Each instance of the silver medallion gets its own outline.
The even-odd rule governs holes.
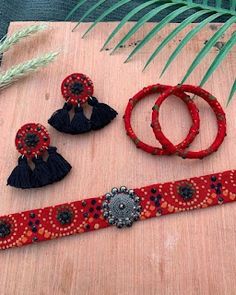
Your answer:
[[[105,219],[107,219],[110,224],[115,225],[119,228],[128,227],[132,226],[133,222],[138,220],[140,216],[141,209],[140,202],[140,198],[135,194],[133,190],[129,190],[124,186],[117,188],[113,188],[110,192],[105,195],[105,200],[103,204],[103,214]]]

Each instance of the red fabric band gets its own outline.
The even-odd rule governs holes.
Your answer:
[[[32,210],[0,217],[0,249],[5,249],[13,247],[18,247],[36,242],[49,240],[78,233],[82,233],[107,227],[111,224],[104,217],[105,211],[103,202],[107,199],[109,194],[102,196],[45,208]],[[153,217],[180,212],[209,207],[215,205],[236,201],[236,171],[232,170],[221,173],[218,173],[200,177],[196,177],[184,180],[160,184],[156,184],[136,189],[133,191],[141,205],[140,216],[141,221]],[[119,204],[119,209],[124,209],[123,204]],[[114,200],[119,197],[113,196]]]
[[[139,148],[148,153],[155,155],[167,155],[175,153],[179,150],[183,150],[189,146],[193,141],[199,132],[199,127],[200,121],[199,116],[199,112],[196,106],[192,100],[184,92],[180,91],[175,95],[185,102],[192,118],[193,123],[185,140],[176,146],[171,143],[171,149],[169,149],[170,143],[167,150],[163,144],[164,149],[156,147],[151,146],[141,141],[136,135],[131,125],[131,118],[132,112],[137,102],[138,102],[145,98],[150,94],[157,93],[169,93],[172,88],[173,87],[159,84],[155,84],[144,88],[140,91],[132,98],[129,101],[125,111],[124,118],[125,127],[127,134],[132,140],[135,144],[137,148]],[[155,120],[155,130],[160,129],[160,127],[156,126],[160,123]],[[158,107],[157,102],[154,108],[159,108]],[[158,109],[156,111],[158,114]]]
[[[201,159],[217,151],[219,147],[222,143],[226,134],[226,121],[225,114],[221,106],[215,97],[205,90],[199,87],[194,86],[190,85],[179,85],[168,89],[160,95],[155,104],[153,108],[152,119],[152,127],[157,140],[171,153],[175,153],[183,158]],[[181,147],[176,153],[176,147],[166,138],[161,129],[159,121],[159,109],[162,103],[168,96],[173,95],[179,95],[179,91],[192,93],[199,96],[205,100],[210,106],[213,110],[216,116],[218,128],[218,132],[216,137],[214,141],[210,147],[204,150],[198,151],[197,152],[191,151],[186,151]]]

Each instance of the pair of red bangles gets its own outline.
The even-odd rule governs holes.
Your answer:
[[[129,101],[125,111],[124,118],[125,127],[127,134],[132,140],[136,146],[144,151],[153,155],[170,155],[174,154],[183,158],[194,159],[201,159],[217,151],[219,147],[222,143],[226,134],[226,119],[225,114],[220,104],[215,97],[201,87],[189,85],[178,85],[173,87],[166,85],[156,84],[144,88],[131,98]],[[162,104],[170,95],[174,95],[181,99],[186,104],[192,119],[192,125],[186,138],[179,144],[175,145],[166,137],[162,131],[159,119],[160,108]],[[152,121],[151,126],[156,138],[162,146],[162,148],[152,146],[145,143],[138,138],[131,125],[131,115],[135,105],[140,101],[149,95],[154,93],[160,93],[160,94],[152,109]],[[207,149],[199,151],[192,151],[186,150],[193,141],[199,132],[200,123],[199,110],[194,102],[186,92],[203,98],[210,106],[215,114],[217,120],[218,132],[212,144]]]

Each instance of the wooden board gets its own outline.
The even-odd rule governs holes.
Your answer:
[[[73,23],[51,23],[51,30],[23,41],[4,55],[2,69],[6,69],[15,64],[50,50],[62,49],[60,56],[52,65],[22,80],[1,92],[0,111],[1,136],[0,143],[0,186],[1,190],[0,215],[103,194],[114,186],[125,185],[129,187],[137,187],[155,183],[222,171],[236,167],[236,100],[226,110],[228,122],[228,136],[218,152],[202,161],[197,160],[185,160],[175,157],[154,157],[137,150],[125,134],[122,117],[128,99],[144,86],[158,82],[177,84],[197,52],[219,24],[208,26],[186,47],[164,77],[159,79],[160,72],[167,58],[179,41],[184,36],[184,32],[170,42],[151,66],[142,74],[142,66],[154,47],[174,28],[174,24],[166,28],[128,64],[121,63],[133,47],[154,24],[148,24],[141,30],[114,56],[109,56],[113,43],[103,53],[99,51],[108,34],[114,28],[115,23],[100,24],[84,41],[80,37],[89,24],[83,24],[72,34]],[[0,295],[37,294],[93,294],[103,294],[107,295],[120,294],[138,295],[143,294],[195,294],[234,295],[236,288],[236,203],[215,208],[163,217],[137,223],[130,229],[120,231],[113,227],[95,232],[6,251],[0,253]],[[40,122],[49,128],[53,143],[73,166],[71,174],[59,183],[41,189],[24,191],[14,189],[6,186],[6,180],[18,157],[14,144],[14,137],[18,127],[29,121]],[[79,136],[62,135],[47,125],[47,120],[53,111],[61,107],[63,103],[60,91],[60,84],[65,76],[76,71],[84,73],[91,77],[95,85],[95,95],[118,110],[119,116],[113,123],[101,131]],[[161,115],[161,120],[166,134],[176,143],[186,135],[191,122],[185,107],[178,99],[173,97],[164,103]],[[235,49],[214,74],[204,88],[213,93],[225,107],[227,97],[235,76]],[[134,127],[140,137],[150,143],[156,144],[150,125],[151,108],[155,100],[154,96],[136,107],[133,120]],[[201,132],[193,146],[195,149],[206,147],[216,134],[215,117],[207,105],[197,98],[197,103],[201,113]],[[187,82],[197,84],[218,51],[216,45]],[[9,29],[10,33],[28,23],[12,23]],[[232,33],[233,29],[227,32],[222,42]],[[120,35],[129,29],[130,23]]]

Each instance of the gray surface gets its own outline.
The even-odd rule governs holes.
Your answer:
[[[38,20],[51,21],[63,21],[71,10],[79,0],[1,0],[0,15],[0,37],[5,35],[8,26],[10,21]],[[113,21],[121,19],[128,10],[135,7],[145,1],[137,0],[132,0],[129,4],[124,6],[111,14],[106,20]],[[117,2],[117,0],[108,0],[100,7],[89,17],[84,21],[91,21],[95,19],[105,8],[109,7],[113,3]],[[83,5],[73,18],[73,20],[78,20],[81,15],[93,4],[97,2],[97,0],[88,0],[86,4]],[[161,19],[165,15],[169,12],[166,10],[151,20],[153,21],[157,21]],[[135,17],[131,20],[136,20],[148,10],[144,10],[139,14],[135,15]],[[175,19],[175,22],[180,22],[186,14],[182,14],[178,19]],[[209,0],[209,4],[215,5],[215,0]],[[223,2],[226,8],[229,4],[229,0]],[[196,3],[201,3],[201,0],[195,0]]]

